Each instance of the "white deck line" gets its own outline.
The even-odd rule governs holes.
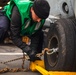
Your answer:
[[[23,55],[23,53],[0,53],[0,55]],[[25,55],[27,55],[26,52]]]

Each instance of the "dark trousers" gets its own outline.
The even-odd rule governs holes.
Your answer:
[[[3,41],[7,34],[7,33],[9,26],[9,20],[5,15],[4,17],[3,11],[2,13],[0,9],[0,43]]]

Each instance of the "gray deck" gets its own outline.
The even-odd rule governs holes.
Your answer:
[[[0,45],[0,53],[22,53],[22,50],[21,50],[17,47],[11,44],[4,44],[6,45],[2,44],[4,45]],[[19,60],[11,62],[4,64],[0,64],[0,69],[7,67],[12,68],[21,68],[22,64],[22,60]],[[1,74],[0,75],[42,75],[38,72],[33,72],[29,71],[27,72],[17,72],[13,73],[9,72]],[[21,55],[0,55],[0,62],[6,61],[16,58],[21,57]],[[25,68],[29,68],[29,64],[30,62],[26,60],[25,63]]]

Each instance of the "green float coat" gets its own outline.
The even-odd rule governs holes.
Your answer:
[[[30,11],[31,6],[32,8],[33,2],[34,1],[26,0],[11,0],[10,3],[11,4],[9,4],[4,7],[4,11],[6,11],[5,14],[11,21],[11,16],[13,7],[16,5],[18,9],[21,16],[21,23],[22,25],[21,30],[21,34],[22,36],[27,35],[32,35],[33,34],[40,29],[43,25],[45,21],[46,20],[42,19],[41,22],[33,22],[31,25],[31,21],[32,19],[30,15],[31,14]],[[27,19],[26,21],[24,20]]]

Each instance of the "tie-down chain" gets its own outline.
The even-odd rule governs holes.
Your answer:
[[[18,60],[22,59],[22,68],[14,68],[12,69],[7,67],[3,69],[0,69],[0,73],[13,72],[25,72],[29,70],[29,68],[27,69],[24,68],[25,60],[25,59],[29,60],[30,59],[28,55],[23,52],[23,57],[21,57],[11,60],[3,62],[0,62],[0,64],[4,64]],[[43,53],[39,53],[35,55],[38,57],[41,57],[43,54],[44,56],[45,50],[47,54],[50,55],[58,51],[58,48],[54,48],[50,49],[46,48],[41,52]]]

